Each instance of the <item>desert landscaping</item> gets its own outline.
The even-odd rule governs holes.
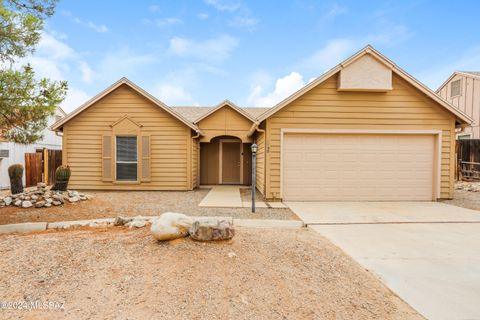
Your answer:
[[[105,229],[86,229],[25,234],[0,235],[0,267],[4,280],[0,284],[0,300],[43,301],[63,302],[64,309],[44,311],[2,310],[2,318],[67,319],[121,318],[125,316],[136,319],[169,318],[200,319],[236,319],[240,318],[257,319],[273,318],[332,319],[344,318],[371,319],[422,319],[417,313],[382,284],[371,274],[318,234],[308,229],[252,229],[240,228],[232,240],[217,242],[196,242],[187,237],[169,242],[156,242],[146,228],[133,230],[117,227]]]

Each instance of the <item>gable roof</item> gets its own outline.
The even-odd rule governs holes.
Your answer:
[[[460,75],[472,78],[479,79],[480,79],[480,71],[454,71],[438,88],[438,89],[434,92],[439,93],[442,88],[453,79],[456,75]]]
[[[155,105],[168,113],[179,120],[187,126],[196,131],[197,132],[201,132],[196,125],[186,119],[181,115],[167,106],[162,102],[125,77],[122,78],[95,96],[73,111],[66,116],[55,123],[50,128],[57,131],[64,127],[62,126],[78,115],[90,107],[104,97],[119,87],[124,84],[128,86],[141,95],[150,101]]]
[[[236,105],[232,102],[228,100],[224,100],[215,107],[200,116],[196,119],[195,118],[194,123],[197,123],[206,118],[218,110],[226,106],[230,107],[231,108],[239,113],[248,119],[253,122],[255,122],[255,117],[253,117],[245,111]]]
[[[465,114],[451,105],[422,83],[406,72],[371,46],[372,45],[368,45],[362,49],[336,66],[326,72],[321,76],[311,82],[259,116],[257,119],[260,122],[266,119],[274,114],[290,103],[325,81],[332,76],[363,56],[369,54],[388,67],[399,76],[413,86],[453,114],[464,124],[470,124],[474,121],[470,117]]]

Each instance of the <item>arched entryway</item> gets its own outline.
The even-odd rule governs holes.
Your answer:
[[[213,138],[210,142],[202,142],[200,145],[200,185],[230,184],[235,185],[249,185],[251,182],[251,143],[243,143],[239,138],[231,136],[221,136]]]

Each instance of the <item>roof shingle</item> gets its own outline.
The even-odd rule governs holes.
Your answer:
[[[193,123],[196,120],[216,107],[196,106],[175,106],[170,108],[181,115],[185,118]],[[242,111],[243,110],[254,118],[256,118],[270,108],[250,107],[241,107]]]

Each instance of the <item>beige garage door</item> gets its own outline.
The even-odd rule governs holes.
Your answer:
[[[396,135],[386,134],[380,135],[360,134],[307,134],[285,133],[283,143],[283,156],[282,163],[283,175],[282,190],[284,200],[313,201],[348,201],[365,200],[376,201],[399,200],[433,200],[434,172],[434,135]]]

